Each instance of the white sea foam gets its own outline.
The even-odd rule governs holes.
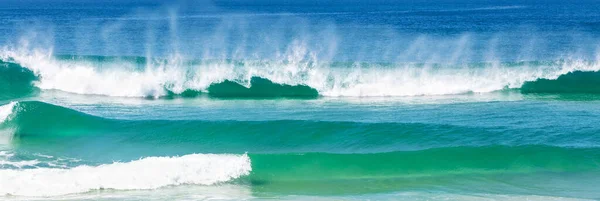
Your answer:
[[[28,155],[22,153],[17,157],[15,152],[9,148],[0,146],[0,149],[5,149],[2,151],[0,151],[0,168],[11,169],[20,169],[43,168],[47,167],[60,168],[64,168],[75,167],[73,166],[81,161],[81,160],[73,158],[60,157],[56,157],[47,155],[39,154],[34,154],[23,157],[23,155]],[[28,158],[28,160],[22,159],[24,158]]]
[[[174,201],[178,200],[182,201],[199,200],[254,200],[252,194],[251,188],[245,185],[227,184],[220,185],[205,186],[197,185],[189,185],[163,188],[156,190],[115,191],[107,191],[99,192],[47,197],[34,197],[18,196],[6,197],[5,200],[25,201],[42,200],[58,200],[62,201],[67,200],[84,201],[82,200],[107,201],[140,200],[144,200],[148,201],[152,200],[161,201]]]
[[[75,200],[80,201],[84,200],[105,201],[136,200],[167,200],[171,201],[208,200],[269,200],[275,198],[269,197],[253,197],[250,188],[244,186],[234,185],[221,185],[217,186],[184,186],[151,191],[130,191],[112,192],[92,194],[79,194],[55,197],[12,197],[8,200],[24,200],[28,201],[37,200]],[[388,200],[411,201],[444,200],[479,201],[520,201],[524,200],[531,201],[590,201],[593,199],[587,199],[553,196],[526,195],[512,194],[460,194],[411,191],[413,192],[386,193],[359,195],[320,196],[306,195],[284,195],[276,197],[277,200],[301,201],[308,200],[320,201],[355,200]]]
[[[3,105],[0,106],[0,124],[4,124],[3,123],[11,118],[17,104],[17,102],[10,102],[10,103]],[[9,144],[12,140],[14,132],[13,132],[12,128],[7,127],[5,128],[0,128],[0,146]],[[3,156],[3,152],[0,152],[0,159],[1,161],[1,156]]]
[[[0,169],[0,196],[6,195],[27,196],[52,196],[86,192],[92,190],[105,189],[126,190],[155,189],[163,187],[188,184],[199,185],[211,185],[226,182],[250,174],[251,168],[251,163],[248,155],[202,154],[192,154],[179,157],[149,157],[125,163],[118,162],[97,166],[78,166],[70,169],[50,168],[22,169]]]
[[[18,102],[10,102],[10,103],[3,105],[0,106],[0,123],[2,123],[7,120],[9,120],[10,117],[13,112],[14,108],[17,103]]]
[[[14,156],[14,153],[7,151],[0,151],[0,157],[5,158],[9,158]]]
[[[30,160],[16,161],[12,161],[2,160],[1,156],[0,158],[0,166],[10,166],[18,168],[21,168],[27,166],[34,166],[40,163],[38,160]]]
[[[301,45],[280,60],[276,61],[245,61],[235,64],[223,61],[202,62],[198,64],[190,64],[177,58],[158,62],[150,62],[141,70],[139,65],[129,61],[97,62],[81,60],[59,60],[54,58],[50,51],[3,51],[0,58],[16,62],[38,74],[40,79],[35,85],[42,89],[52,89],[81,94],[134,97],[158,97],[167,95],[168,91],[179,93],[188,90],[206,91],[210,85],[228,80],[237,82],[249,88],[251,77],[261,77],[280,84],[297,85],[305,85],[317,90],[320,95],[337,97],[392,96],[412,96],[457,94],[473,92],[478,93],[492,92],[506,88],[518,88],[528,81],[533,81],[540,78],[555,79],[561,75],[575,71],[600,71],[599,63],[579,60],[571,60],[541,64],[533,64],[523,63],[517,66],[504,65],[492,62],[484,66],[471,67],[458,64],[425,64],[421,65],[407,64],[394,64],[387,66],[376,64],[365,65],[358,63],[342,67],[333,67],[327,63],[321,63],[311,57]]]

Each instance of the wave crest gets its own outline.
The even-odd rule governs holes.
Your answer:
[[[2,123],[9,119],[9,118],[13,112],[14,108],[17,103],[18,102],[11,102],[5,105],[1,105],[0,108],[0,123]]]
[[[443,95],[469,93],[485,93],[511,88],[520,88],[523,84],[540,79],[554,80],[561,76],[575,71],[592,72],[600,70],[600,65],[594,62],[577,60],[500,63],[440,64],[333,62],[320,62],[300,60],[287,60],[271,61],[249,60],[234,61],[229,60],[186,61],[176,57],[171,59],[157,60],[146,58],[93,57],[89,56],[56,57],[44,52],[25,53],[13,51],[4,51],[0,56],[4,62],[14,62],[35,73],[39,78],[34,83],[39,89],[49,89],[81,94],[133,97],[162,97],[175,95],[194,96],[204,93],[215,96],[239,97],[307,97],[326,96],[341,97]]]
[[[10,103],[3,105],[0,106],[0,145],[10,144],[8,143],[12,140],[14,134],[14,131],[10,128],[6,128],[2,127],[5,122],[11,120],[14,111],[17,104],[17,102],[10,102]]]
[[[192,154],[179,157],[149,157],[134,161],[124,163],[118,162],[97,166],[80,166],[69,169],[45,168],[17,170],[4,169],[0,170],[0,195],[41,196],[51,196],[87,192],[93,190],[111,189],[122,190],[154,189],[168,186],[188,184],[201,185],[211,185],[229,181],[249,174],[252,169],[250,159],[247,155],[209,154]]]

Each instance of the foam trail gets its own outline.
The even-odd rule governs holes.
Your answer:
[[[48,168],[26,169],[6,169],[0,170],[0,195],[35,196],[53,196],[87,192],[93,190],[105,189],[126,190],[155,189],[167,186],[190,184],[201,185],[211,185],[229,181],[249,174],[252,169],[250,160],[247,155],[207,154],[192,154],[179,157],[149,157],[134,161],[124,163],[118,162],[97,166],[79,166],[69,169]]]
[[[555,79],[562,75],[575,71],[600,71],[599,63],[580,60],[574,60],[543,62],[525,62],[505,64],[494,63],[474,64],[405,64],[349,63],[340,67],[332,63],[303,59],[304,55],[297,56],[291,55],[284,60],[268,61],[245,60],[238,62],[224,61],[186,62],[178,59],[150,62],[142,69],[133,61],[88,61],[84,59],[72,60],[56,60],[50,53],[42,51],[25,52],[11,51],[4,51],[0,59],[14,61],[38,74],[40,78],[35,85],[42,89],[60,90],[72,93],[132,97],[158,97],[165,96],[172,92],[177,94],[190,90],[206,92],[210,85],[230,80],[249,88],[251,77],[265,78],[277,84],[296,85],[306,85],[318,91],[319,95],[339,97],[392,96],[411,96],[459,94],[472,92],[483,93],[501,90],[507,88],[519,88],[526,82],[541,79]]]
[[[27,166],[34,166],[39,164],[40,162],[37,160],[31,160],[19,161],[15,161],[1,160],[3,159],[1,155],[0,156],[0,167],[5,166],[10,166],[20,168]]]

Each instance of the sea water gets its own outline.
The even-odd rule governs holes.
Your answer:
[[[0,200],[199,200],[203,199],[248,200],[276,199],[297,200],[569,200],[600,199],[600,15],[598,1],[432,1],[351,0],[347,1],[239,1],[235,0],[181,1],[3,0],[0,6]]]

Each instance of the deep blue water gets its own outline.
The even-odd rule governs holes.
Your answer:
[[[306,1],[185,1],[177,2],[141,1],[8,1],[0,11],[2,40],[2,44],[13,44],[20,38],[35,35],[29,42],[54,47],[55,54],[88,55],[148,55],[163,55],[177,52],[191,58],[207,58],[274,57],[273,52],[285,50],[295,40],[305,42],[324,59],[340,61],[402,61],[415,62],[448,61],[448,57],[461,61],[476,60],[538,60],[559,59],[565,56],[590,58],[595,56],[600,26],[597,1],[583,1],[569,2],[553,1],[541,3],[532,1]]]

